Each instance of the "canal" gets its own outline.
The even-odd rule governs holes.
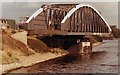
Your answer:
[[[44,62],[33,65],[29,67],[17,69],[10,72],[11,73],[118,73],[118,40],[106,40],[104,41],[105,43],[94,48],[93,49],[93,53],[90,55],[79,55],[76,59],[75,57],[71,57],[68,55],[57,59],[51,60]]]

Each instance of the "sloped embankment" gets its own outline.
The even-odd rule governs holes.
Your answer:
[[[39,40],[33,37],[28,37],[27,39],[27,43],[29,47],[33,49],[35,52],[39,53],[43,53],[50,52],[50,48],[46,46],[46,44]]]
[[[18,61],[20,59],[17,59],[17,57],[21,56],[25,55],[23,56],[27,56],[35,53],[33,52],[35,51],[33,51],[26,45],[18,40],[14,39],[8,34],[4,32],[3,31],[2,38],[2,52],[3,50],[2,55],[2,63],[10,63]]]
[[[17,32],[13,34],[8,30],[7,31],[3,31],[2,36],[3,40],[2,38],[2,62],[0,63],[6,64],[8,63],[19,62],[21,56],[28,56],[32,54],[40,53],[44,54],[42,53],[52,52],[50,53],[55,53],[55,50],[51,50],[48,46],[47,48],[47,45],[38,39],[34,37],[29,36],[25,37],[23,37],[27,35],[24,35],[24,31],[20,32]],[[27,44],[24,43],[25,39],[27,40]],[[62,50],[57,50],[60,51]]]
[[[34,37],[30,37],[30,35],[27,39],[27,43],[29,47],[37,53],[45,53],[49,52],[57,55],[61,55],[64,54],[62,55],[69,53],[65,50],[60,48],[49,48],[45,43],[38,39]],[[56,42],[51,42],[54,43]]]

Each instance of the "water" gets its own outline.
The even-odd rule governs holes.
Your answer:
[[[23,68],[13,71],[12,73],[16,72],[17,73],[23,72],[24,73],[117,73],[118,71],[118,40],[108,40],[103,42],[107,42],[106,43],[96,47],[96,48],[93,49],[93,53],[90,55],[80,55],[73,57],[72,57],[68,55],[64,57],[57,59],[41,63],[25,68]]]

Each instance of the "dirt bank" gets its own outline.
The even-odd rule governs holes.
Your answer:
[[[59,57],[65,54],[65,52],[63,50],[59,49],[55,50],[57,49],[51,49],[46,46],[46,44],[45,44],[41,41],[35,38],[30,36],[24,39],[28,39],[27,41],[27,45],[25,44],[23,40],[24,38],[21,37],[21,36],[22,34],[20,36],[19,32],[14,33],[10,33],[12,32],[8,30],[4,30],[2,34],[2,49],[0,55],[2,56],[1,60],[2,59],[1,63],[2,67],[0,70],[1,72],[1,69],[3,73],[4,72],[17,68],[28,66],[41,62],[54,58]],[[13,34],[14,34],[14,38],[10,36]],[[19,37],[20,37],[22,38],[20,40]],[[16,38],[17,36],[17,40]]]
[[[33,37],[28,37],[27,42],[28,46],[34,50],[35,52],[39,53],[43,53],[50,52],[50,48],[45,45],[47,44],[45,44],[41,41]]]
[[[22,56],[27,56],[35,53],[26,45],[18,40],[15,39],[11,37],[11,35],[4,31],[3,30],[2,37],[2,53],[3,51],[2,56],[2,62],[3,64],[8,63],[10,63],[18,61],[17,57]]]

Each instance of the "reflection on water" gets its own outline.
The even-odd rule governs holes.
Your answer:
[[[77,54],[74,56],[75,55],[70,55],[70,54],[56,60],[52,60],[45,62],[34,65],[30,67],[26,68],[27,72],[33,72],[48,73],[118,73],[118,66],[117,68],[118,62],[117,53],[118,49],[115,47],[118,47],[117,41],[115,40],[111,40],[113,41],[106,41],[106,43],[97,47],[93,49],[93,53],[89,54]],[[26,70],[24,69],[23,69],[24,71]]]
[[[81,61],[81,63],[89,63],[89,64],[93,62],[91,61],[95,61],[95,60],[103,57],[106,53],[106,51],[97,51],[99,52],[94,52],[90,54],[83,54],[71,55],[69,54],[59,59],[59,62],[70,63],[74,61],[78,61],[77,60]]]

